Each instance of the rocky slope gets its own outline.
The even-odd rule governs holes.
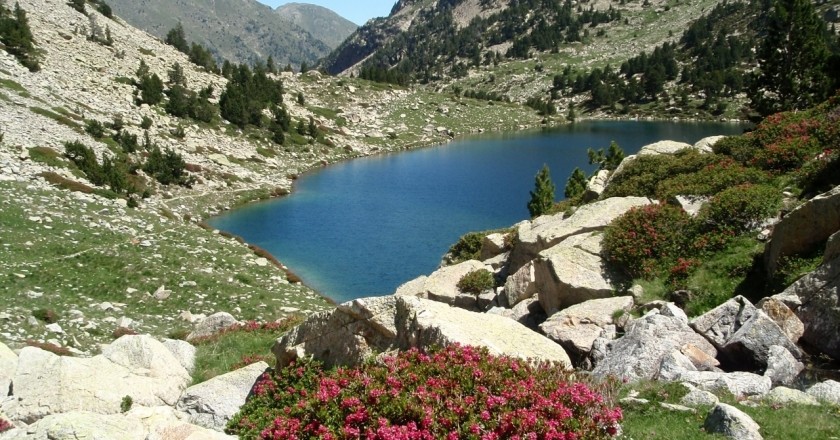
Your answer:
[[[110,20],[89,8],[86,17],[60,0],[22,0],[41,58],[41,71],[32,74],[4,51],[0,51],[0,173],[4,227],[0,233],[3,275],[8,281],[0,285],[5,300],[0,308],[0,334],[5,341],[19,343],[29,339],[47,341],[85,352],[95,348],[94,343],[110,340],[115,329],[124,325],[161,335],[178,331],[199,315],[225,310],[247,319],[274,319],[285,314],[319,310],[328,303],[303,285],[288,284],[284,272],[236,241],[198,227],[197,222],[214,213],[248,201],[288,192],[297,174],[340,160],[386,151],[447,142],[455,135],[483,129],[515,129],[539,124],[539,118],[532,110],[512,105],[492,105],[419,90],[387,87],[358,80],[323,77],[315,72],[305,75],[283,74],[286,107],[295,120],[312,120],[325,131],[327,144],[310,144],[302,136],[282,147],[272,143],[268,132],[249,128],[242,132],[223,121],[209,124],[169,116],[160,106],[136,106],[132,80],[142,60],[162,79],[176,62],[183,66],[189,87],[195,91],[213,85],[211,101],[216,102],[227,81],[191,65],[184,55],[121,20]],[[147,133],[153,141],[182,155],[196,181],[192,187],[158,186],[138,172],[138,177],[150,184],[151,197],[142,201],[139,209],[127,208],[126,200],[58,189],[56,182],[89,192],[92,186],[64,156],[64,142],[80,141],[94,149],[98,157],[115,154],[120,148],[108,138],[96,139],[85,133],[86,122],[94,120],[107,124],[120,116],[128,132],[143,137],[145,131],[139,126],[145,117],[152,123]],[[110,47],[87,39],[93,26],[109,30],[113,43]],[[53,310],[58,316],[53,323],[34,318],[33,310]],[[183,129],[183,137],[172,135]]]
[[[342,17],[331,10],[317,5],[302,3],[287,3],[276,8],[275,13],[290,22],[295,24],[332,49],[337,47],[358,28],[356,24]]]
[[[134,26],[161,38],[179,22],[183,25],[188,40],[199,43],[207,48],[220,60],[226,59],[236,63],[252,63],[266,60],[270,55],[281,67],[290,64],[296,67],[303,63],[312,64],[325,55],[339,43],[329,43],[315,36],[292,20],[288,19],[281,14],[273,14],[271,8],[254,0],[225,0],[210,2],[187,0],[113,0],[109,2],[116,14]],[[345,27],[331,29],[335,36],[346,32]]]

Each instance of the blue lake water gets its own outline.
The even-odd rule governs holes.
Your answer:
[[[446,145],[349,161],[304,175],[297,181],[292,195],[282,199],[252,204],[209,220],[212,226],[235,234],[269,251],[302,278],[307,285],[339,302],[361,297],[391,294],[403,282],[434,271],[448,247],[466,232],[507,227],[529,217],[527,205],[537,171],[546,163],[557,188],[556,197],[561,200],[566,180],[576,166],[590,174],[595,168],[588,164],[586,148],[606,148],[613,139],[629,154],[636,153],[641,146],[664,139],[693,143],[706,136],[742,133],[743,126],[735,124],[614,121],[582,122],[548,131],[474,137]]]

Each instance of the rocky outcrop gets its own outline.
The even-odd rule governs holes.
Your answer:
[[[485,261],[502,254],[506,252],[505,234],[498,233],[494,233],[484,237],[481,247],[480,256],[480,261]]]
[[[804,332],[802,339],[835,359],[840,360],[840,334],[837,330],[840,326],[840,257],[822,265],[815,271],[801,278],[776,297],[791,304],[797,317],[804,323]]]
[[[663,140],[642,147],[637,154],[639,156],[669,154],[674,154],[683,150],[693,148],[691,144],[680,142],[667,140]]]
[[[605,190],[610,173],[610,170],[600,170],[593,175],[588,182],[583,198],[584,201],[588,201],[597,200]]]
[[[534,296],[537,291],[535,269],[533,262],[529,262],[507,278],[504,289],[504,306],[512,308],[521,302]]]
[[[578,358],[586,357],[589,353],[595,340],[600,337],[608,326],[614,325],[614,317],[629,312],[633,306],[633,297],[621,297],[591,300],[572,306],[550,316],[545,322],[540,325],[540,329],[551,339],[559,343],[567,352]]]
[[[714,145],[719,141],[727,136],[711,136],[702,139],[694,144],[693,147],[696,150],[702,153],[712,153]]]
[[[784,346],[772,345],[769,350],[767,365],[764,376],[770,378],[774,386],[781,385],[789,385],[793,384],[798,375],[803,371],[805,367],[803,363],[797,360]]]
[[[0,399],[8,395],[10,390],[12,377],[14,376],[18,362],[18,358],[16,354],[0,341]]]
[[[692,330],[685,321],[679,318],[661,314],[658,310],[653,310],[644,316],[631,322],[625,330],[625,336],[609,343],[604,357],[593,370],[593,375],[601,377],[611,375],[632,381],[647,379],[655,379],[659,373],[663,358],[687,344],[691,344],[703,351],[713,358],[718,355],[714,346]]]
[[[799,358],[802,354],[801,350],[789,340],[779,326],[762,311],[758,309],[744,297],[738,296],[717,307],[703,315],[692,320],[690,324],[696,331],[708,339],[732,365],[766,368],[770,347],[774,345],[781,345]]]
[[[840,382],[832,380],[828,380],[814,385],[807,389],[807,394],[813,397],[819,401],[828,403],[840,406]]]
[[[718,403],[713,409],[707,417],[704,424],[705,431],[711,433],[718,433],[735,440],[761,440],[763,438],[759,432],[760,426],[751,418],[747,414],[732,406],[722,403]]]
[[[191,344],[185,341],[181,340],[165,339],[163,342],[164,346],[171,352],[188,373],[193,374],[195,367],[195,361],[197,349]]]
[[[570,237],[588,232],[601,231],[615,219],[635,207],[647,205],[655,202],[645,197],[627,197],[623,198],[612,198],[585,205],[579,208],[571,215],[567,217],[563,214],[539,217],[531,222],[525,222],[518,227],[518,239],[511,253],[510,267],[514,272],[539,255],[539,253],[556,245]]]
[[[219,312],[209,316],[197,324],[192,332],[187,337],[187,341],[192,341],[197,339],[211,336],[239,323],[230,313],[224,312]]]
[[[191,380],[187,372],[165,346],[150,336],[123,336],[103,349],[102,354],[91,358],[79,358],[61,357],[35,347],[24,348],[20,354],[14,379],[14,395],[17,400],[15,419],[30,423],[49,415],[75,411],[88,411],[103,414],[119,414],[123,397],[130,396],[136,405],[149,406],[174,405]]]
[[[828,240],[829,237],[840,230],[840,185],[827,192],[817,196],[785,215],[778,224],[774,227],[771,240],[766,246],[764,256],[764,261],[767,272],[771,275],[775,273],[780,258],[810,250],[815,246]]]
[[[805,328],[802,322],[784,301],[776,297],[768,297],[760,300],[757,306],[769,316],[780,328],[790,341],[797,343],[804,333]]]
[[[279,339],[271,350],[276,356],[278,366],[282,366],[297,358],[312,356],[328,365],[357,365],[373,354],[416,347],[443,346],[455,343],[486,347],[494,354],[559,362],[570,367],[571,362],[563,349],[552,341],[503,316],[477,313],[449,306],[439,302],[409,296],[397,297],[386,297],[358,299],[338,306],[334,311],[314,315]]]
[[[588,300],[611,297],[616,289],[618,275],[610,271],[601,257],[578,248],[563,246],[562,244],[541,253],[535,263],[536,285],[540,302],[544,310],[550,315],[565,308]]]
[[[826,263],[840,257],[840,230],[831,236],[827,241],[823,257],[823,263]]]
[[[257,380],[270,367],[264,362],[259,362],[249,366],[215,377],[207,381],[186,389],[178,401],[176,409],[190,415],[190,423],[218,431],[223,431],[228,422],[240,409],[245,402]]]

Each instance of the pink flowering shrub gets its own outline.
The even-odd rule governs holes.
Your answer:
[[[0,418],[0,433],[13,429],[13,425],[8,421],[2,418]]]
[[[273,374],[264,374],[255,387],[254,394],[228,426],[228,431],[246,439],[294,440],[299,439],[438,440],[475,439],[566,440],[605,439],[616,435],[622,416],[620,408],[610,406],[601,394],[586,384],[573,382],[570,372],[555,364],[532,366],[523,360],[492,356],[484,349],[454,345],[440,350],[425,352],[415,349],[387,358],[381,363],[371,363],[355,368],[339,368],[324,372],[316,362],[293,364]]]

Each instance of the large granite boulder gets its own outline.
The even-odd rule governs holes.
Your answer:
[[[507,251],[505,241],[506,243],[506,234],[494,233],[488,235],[483,238],[480,253],[480,260],[484,261],[505,253]]]
[[[770,347],[774,345],[782,346],[799,358],[802,354],[801,350],[792,342],[788,338],[778,325],[763,312],[742,296],[737,296],[703,315],[692,320],[690,324],[696,331],[708,339],[720,352],[729,363],[740,368],[766,368]]]
[[[228,422],[242,407],[258,379],[270,366],[264,362],[259,362],[249,366],[215,377],[205,382],[187,388],[177,402],[176,409],[190,415],[190,423],[218,431],[223,431]]]
[[[727,136],[710,136],[700,140],[693,145],[693,148],[701,153],[712,153],[714,145],[719,141]]]
[[[775,296],[764,298],[758,302],[757,307],[763,311],[778,325],[789,340],[795,343],[801,338],[805,330],[804,324],[802,322],[785,302]]]
[[[751,418],[747,414],[732,406],[722,403],[718,403],[712,410],[705,420],[704,425],[706,432],[711,433],[719,433],[730,439],[737,440],[762,440],[763,438],[759,432],[760,426]]]
[[[478,309],[475,295],[462,293],[457,286],[458,282],[467,274],[474,271],[487,268],[483,263],[476,260],[470,260],[455,265],[442,267],[427,277],[414,280],[401,286],[397,292],[399,296],[415,296],[445,303],[472,310]]]
[[[631,381],[656,379],[664,358],[687,344],[691,344],[714,358],[718,354],[713,345],[692,330],[682,318],[662,315],[658,310],[652,310],[642,317],[631,322],[625,330],[624,336],[608,344],[606,351],[593,370],[593,375],[601,377],[610,375]]]
[[[87,411],[74,411],[49,415],[23,429],[19,429],[8,436],[0,436],[5,440],[63,440],[96,439],[146,440],[147,434],[142,423],[137,420],[131,419],[118,414],[112,415],[104,415]]]
[[[840,185],[827,192],[819,195],[796,208],[784,216],[779,223],[774,226],[772,237],[765,247],[764,261],[767,272],[771,275],[775,273],[780,258],[810,250],[816,245],[825,241],[840,229]]]
[[[208,337],[218,333],[239,323],[231,314],[224,312],[218,312],[197,323],[195,327],[191,333],[187,335],[187,341],[193,341],[197,339]]]
[[[804,325],[804,333],[801,339],[822,351],[835,359],[840,360],[840,312],[840,257],[822,265],[815,271],[801,278],[779,295],[783,299],[794,308],[794,312]]]
[[[586,189],[583,196],[584,201],[591,201],[599,198],[606,188],[607,182],[610,174],[610,170],[600,170],[593,175],[588,182]]]
[[[807,389],[807,394],[813,397],[819,401],[828,403],[840,406],[840,383],[833,380],[828,380],[816,384]]]
[[[30,424],[48,415],[74,411],[86,411],[103,414],[119,414],[122,398],[130,395],[135,405],[149,406],[174,405],[191,380],[190,375],[165,346],[150,336],[140,336],[128,335],[103,348],[102,354],[89,358],[61,357],[35,347],[26,347],[20,353],[17,370],[13,380],[15,397],[17,401],[16,413],[11,417]]]
[[[663,140],[642,147],[637,154],[639,156],[669,154],[674,154],[683,150],[693,148],[691,144],[680,142],[667,140]]]
[[[540,302],[544,310],[550,315],[565,308],[588,300],[611,297],[616,289],[616,285],[620,276],[610,270],[600,255],[596,255],[576,247],[565,246],[561,244],[540,253],[539,257],[535,262],[536,285]]]
[[[554,246],[572,236],[589,232],[601,231],[615,219],[635,207],[652,204],[656,202],[644,197],[626,197],[622,198],[611,198],[582,206],[571,215],[567,217],[563,214],[539,217],[533,221],[520,224],[518,228],[518,239],[512,250],[510,260],[510,270],[514,272],[539,255],[539,253]]]
[[[472,312],[427,299],[407,296],[399,297],[387,297],[358,299],[338,306],[334,311],[315,314],[277,340],[272,350],[276,357],[278,368],[297,358],[312,356],[328,365],[358,365],[373,354],[416,347],[444,346],[455,343],[485,347],[493,354],[560,362],[571,367],[569,357],[559,345],[512,320],[502,316]]]
[[[772,387],[772,382],[770,378],[747,372],[731,372],[731,373],[708,371],[684,371],[675,377],[674,380],[684,383],[688,383],[704,390],[712,392],[726,391],[739,398],[755,396],[762,396],[768,393]]]
[[[18,362],[18,357],[14,352],[1,342],[0,343],[0,398],[7,396],[10,390],[12,377],[14,376]]]
[[[529,262],[507,278],[504,288],[504,294],[505,306],[512,308],[521,302],[532,297],[537,293],[535,269],[533,262]]]
[[[785,347],[774,345],[769,348],[767,367],[763,375],[769,377],[775,386],[782,385],[789,385],[793,384],[795,380],[805,367],[803,363],[797,360]]]
[[[839,257],[840,257],[840,230],[831,236],[828,240],[824,252],[823,259],[823,263],[826,263]]]
[[[192,374],[195,368],[195,363],[197,348],[191,344],[183,340],[165,339],[163,342],[164,346],[168,349],[184,368],[191,374]]]
[[[561,344],[567,352],[579,358],[587,357],[595,340],[601,336],[607,326],[615,324],[614,317],[618,314],[623,314],[629,312],[634,304],[632,296],[625,296],[592,300],[572,306],[550,316],[545,322],[540,325],[540,329],[551,339]]]

